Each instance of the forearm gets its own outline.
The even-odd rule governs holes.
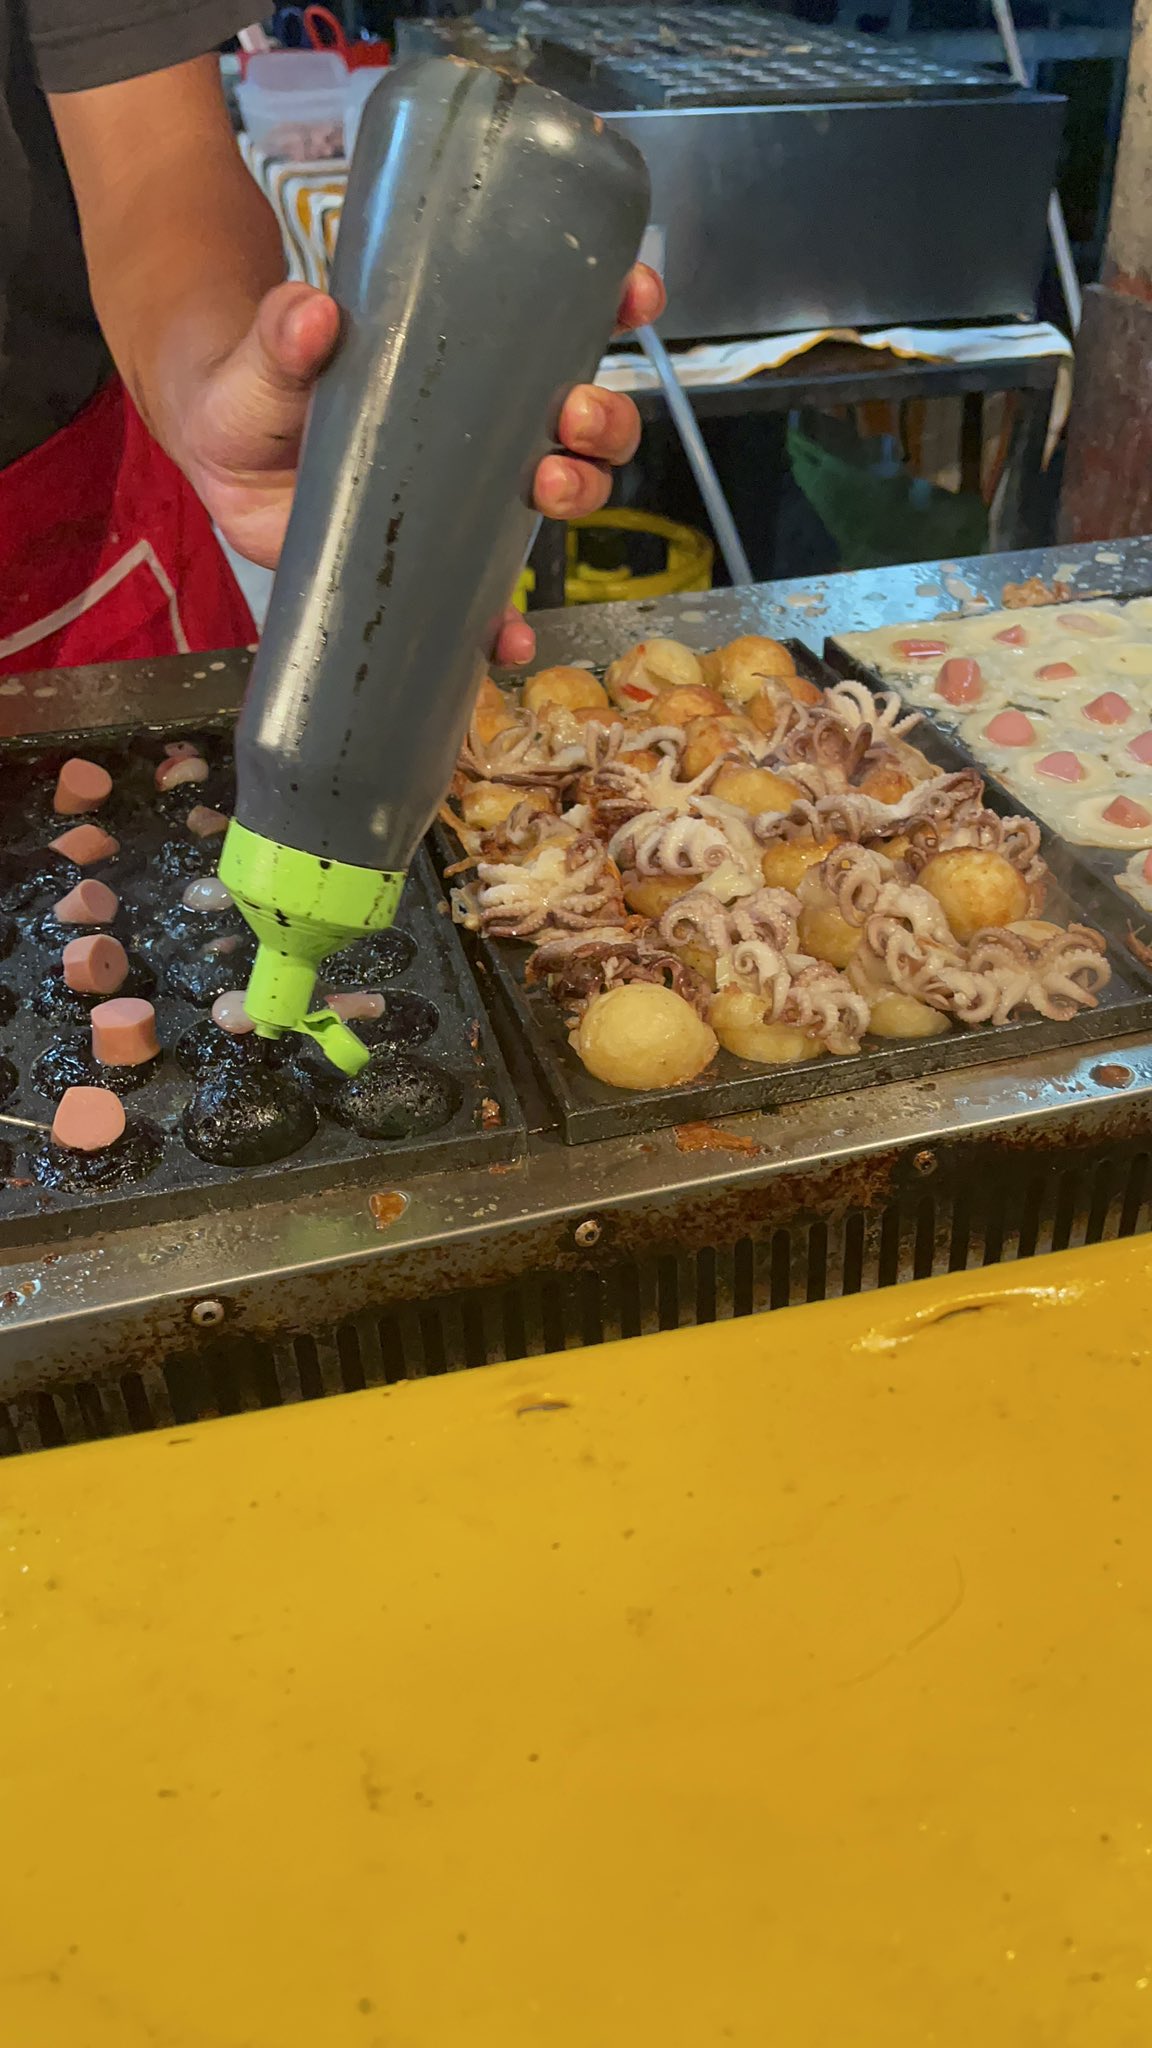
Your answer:
[[[229,354],[249,329],[262,296],[284,276],[282,244],[271,210],[239,157],[229,128],[214,57],[93,93],[56,96],[51,106],[75,188],[94,303],[116,365],[155,436],[181,460],[181,425],[193,390],[209,369]]]

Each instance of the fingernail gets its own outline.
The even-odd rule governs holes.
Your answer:
[[[581,495],[582,477],[579,468],[573,463],[557,459],[557,473],[554,497],[558,510],[562,512],[577,504]]]
[[[603,432],[607,423],[607,413],[603,402],[592,392],[581,391],[573,395],[569,402],[569,416],[565,424],[582,437],[591,438]]]

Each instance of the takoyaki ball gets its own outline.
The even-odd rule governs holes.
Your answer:
[[[888,757],[866,768],[859,777],[856,785],[861,792],[882,803],[895,804],[915,786],[913,777],[894,759]]]
[[[513,697],[499,688],[490,677],[486,677],[481,684],[474,706],[471,727],[481,745],[487,745],[501,732],[507,729],[515,722],[516,704]]]
[[[588,708],[607,709],[610,700],[603,686],[589,671],[574,667],[557,666],[539,672],[524,683],[522,695],[524,707],[538,714],[547,705],[555,705],[571,711]]]
[[[639,643],[610,665],[605,679],[608,696],[625,712],[649,705],[672,688],[696,687],[701,684],[700,661],[690,649],[671,639],[657,638]]]
[[[754,744],[762,738],[752,721],[739,713],[727,712],[722,715],[691,720],[684,729],[685,743],[678,774],[684,779],[691,780],[720,758],[739,749],[740,742],[746,740]]]
[[[961,848],[939,853],[927,862],[917,880],[936,898],[956,939],[966,943],[980,930],[1008,925],[1027,916],[1031,906],[1030,891],[1022,877],[1001,854],[972,848]]]
[[[357,1076],[341,1081],[328,1097],[325,1108],[332,1117],[364,1138],[396,1141],[425,1136],[449,1123],[459,1108],[463,1096],[454,1075],[428,1061],[381,1046]]]
[[[653,722],[685,728],[699,718],[724,716],[728,709],[723,698],[701,684],[678,686],[661,695],[654,705]]]
[[[766,1020],[764,999],[750,991],[731,986],[717,995],[710,1009],[710,1023],[722,1047],[738,1057],[761,1064],[793,1063],[817,1056],[823,1049],[818,1039],[800,1029]]]
[[[727,697],[743,703],[755,696],[769,678],[792,679],[795,675],[795,662],[789,650],[779,642],[765,636],[747,635],[738,638],[718,649],[705,659],[706,680]]]
[[[776,733],[785,714],[790,712],[790,700],[805,702],[813,701],[808,697],[800,695],[800,689],[813,691],[817,700],[821,694],[803,678],[797,677],[789,679],[775,679],[766,684],[755,696],[747,700],[744,707],[746,713],[762,734],[770,736]]]
[[[656,921],[682,896],[699,884],[700,877],[695,875],[680,876],[664,875],[642,877],[629,869],[622,877],[625,902],[630,910],[643,917]]]
[[[927,1039],[950,1031],[950,1020],[946,1014],[909,995],[894,990],[871,998],[869,1032],[874,1036],[890,1039]]]
[[[809,835],[770,844],[763,853],[762,868],[764,881],[767,886],[783,888],[795,892],[805,874],[811,867],[821,864],[841,841],[835,835],[817,841]]]
[[[555,813],[556,802],[551,792],[543,788],[521,787],[488,781],[478,781],[467,786],[460,797],[460,809],[465,825],[476,830],[491,830],[503,823],[518,805],[523,804],[536,813]]]
[[[804,793],[798,785],[768,769],[738,762],[724,765],[710,786],[709,794],[755,815],[787,812]]]
[[[289,1069],[250,1064],[242,1071],[230,1064],[202,1070],[195,1092],[182,1114],[181,1129],[185,1144],[198,1157],[213,1165],[232,1168],[264,1166],[298,1152],[315,1134],[319,1118],[312,1096],[298,1075]]]
[[[713,1031],[684,998],[660,984],[635,982],[617,986],[592,998],[571,1036],[571,1043],[587,1070],[607,1085],[630,1090],[661,1090],[693,1080],[706,1069],[716,1055],[717,1040]]]
[[[861,930],[843,918],[817,872],[811,869],[802,879],[796,891],[802,906],[798,927],[801,951],[841,969],[848,965],[861,942]]]

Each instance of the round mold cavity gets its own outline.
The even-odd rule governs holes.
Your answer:
[[[335,988],[350,991],[371,990],[403,973],[411,966],[417,951],[416,940],[401,926],[370,934],[324,960],[322,971],[325,982]]]
[[[232,1064],[202,1072],[181,1120],[182,1137],[189,1150],[211,1165],[234,1169],[267,1165],[298,1152],[315,1135],[319,1117],[312,1096],[299,1075],[286,1068],[279,1069],[251,1064],[242,1071]]]
[[[155,1076],[163,1057],[162,1053],[136,1066],[108,1066],[96,1061],[87,1038],[77,1037],[57,1040],[42,1052],[31,1067],[30,1080],[36,1091],[56,1103],[67,1087],[103,1085],[121,1095],[141,1089]]]
[[[136,1185],[149,1177],[160,1163],[164,1141],[157,1127],[146,1119],[130,1120],[122,1136],[112,1145],[91,1153],[66,1150],[45,1139],[32,1150],[30,1161],[32,1174],[40,1186],[60,1193],[113,1192]]]
[[[219,996],[246,984],[255,958],[255,940],[246,934],[237,949],[225,953],[183,952],[167,959],[162,965],[161,973],[167,992],[205,1010],[209,1009]]]
[[[440,1129],[452,1120],[463,1100],[460,1085],[451,1073],[430,1061],[382,1047],[357,1076],[342,1081],[330,1094],[326,1106],[334,1119],[363,1138],[394,1141],[418,1139]]]

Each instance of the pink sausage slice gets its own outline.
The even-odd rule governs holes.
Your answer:
[[[194,754],[187,756],[169,756],[156,767],[154,778],[156,788],[162,793],[182,785],[204,782],[209,774],[208,763],[200,756]]]
[[[1131,705],[1116,692],[1104,692],[1085,707],[1085,717],[1100,724],[1115,725],[1124,723],[1131,714]]]
[[[1031,745],[1036,739],[1035,727],[1025,714],[1017,710],[1009,709],[996,714],[983,729],[983,736],[994,745],[1013,747]]]
[[[1065,662],[1055,662],[1039,667],[1036,672],[1038,679],[1049,681],[1053,681],[1073,679],[1078,672],[1072,665]]]
[[[940,658],[948,653],[947,643],[937,640],[909,638],[895,643],[895,651],[909,661],[920,661]]]
[[[70,828],[49,843],[51,848],[79,866],[83,867],[111,858],[119,852],[119,842],[102,828],[94,824],[84,823]]]
[[[1069,783],[1079,783],[1085,779],[1086,771],[1082,763],[1075,753],[1068,751],[1058,751],[1047,755],[1036,764],[1036,772]]]
[[[970,658],[953,657],[943,663],[936,678],[935,693],[944,701],[954,705],[960,705],[977,702],[983,693],[983,677],[978,663]]]
[[[227,815],[213,808],[196,804],[188,813],[186,823],[189,830],[198,838],[205,839],[225,832],[230,821]]]
[[[56,1109],[51,1129],[52,1142],[66,1149],[92,1153],[112,1145],[122,1136],[126,1127],[126,1117],[122,1103],[114,1092],[100,1087],[75,1086],[66,1089]]]
[[[1115,798],[1103,812],[1102,817],[1107,822],[1126,829],[1142,829],[1152,823],[1152,814],[1147,809],[1122,795]]]
[[[95,878],[85,878],[55,905],[53,914],[60,923],[69,924],[99,925],[111,922],[119,908],[119,898],[107,885]]]
[[[1013,647],[1020,647],[1027,644],[1027,636],[1024,628],[1019,625],[1014,625],[995,634],[994,638],[998,642]]]
[[[105,768],[80,757],[74,757],[65,761],[60,770],[52,805],[58,815],[67,816],[78,815],[95,809],[107,799],[112,790],[112,778]]]
[[[1139,735],[1127,744],[1126,751],[1136,759],[1146,765],[1152,765],[1152,729]]]
[[[93,1054],[98,1063],[109,1066],[139,1066],[155,1057],[160,1050],[156,1033],[155,1012],[152,1004],[140,998],[117,997],[93,1007],[91,1017]]]
[[[62,964],[64,981],[69,988],[81,994],[111,996],[122,987],[129,970],[128,956],[118,939],[105,934],[91,934],[71,940],[63,949]]]

